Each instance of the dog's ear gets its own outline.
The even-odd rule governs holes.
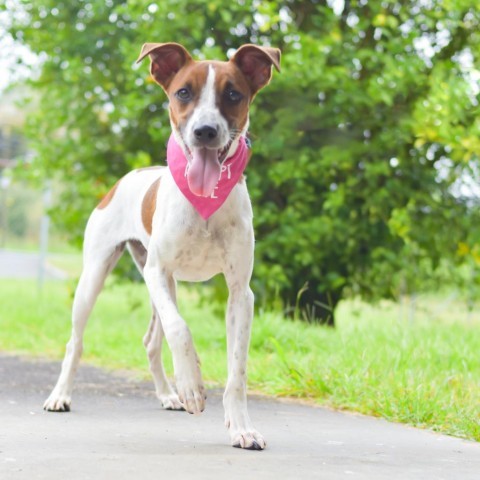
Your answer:
[[[272,65],[280,72],[280,62],[281,54],[280,49],[268,47],[262,47],[251,44],[246,44],[239,48],[230,61],[234,62],[240,69],[246,78],[250,85],[253,95],[263,87],[269,83],[272,75]]]
[[[175,75],[184,65],[193,60],[190,54],[182,45],[175,43],[146,43],[143,46],[139,57],[135,63],[141,62],[148,54],[151,61],[150,70],[152,77],[166,90],[171,81]]]

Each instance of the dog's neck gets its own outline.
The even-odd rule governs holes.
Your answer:
[[[204,197],[193,194],[188,184],[187,175],[189,163],[184,152],[172,134],[169,140],[167,148],[167,161],[169,169],[177,186],[186,198],[192,205],[202,218],[206,220],[210,217],[224,204],[235,185],[239,182],[248,163],[249,155],[249,151],[245,137],[241,136],[238,141],[238,146],[234,154],[225,160],[221,165],[221,169],[219,179],[213,192],[210,196]]]

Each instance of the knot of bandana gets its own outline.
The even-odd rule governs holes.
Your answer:
[[[192,205],[199,214],[206,220],[218,210],[223,204],[234,187],[240,179],[245,169],[248,162],[248,148],[244,137],[240,137],[237,149],[233,155],[225,160],[221,165],[219,179],[215,188],[210,196],[206,197],[198,196],[191,192],[188,182],[188,161],[182,149],[178,144],[172,134],[168,142],[167,149],[167,163],[170,171],[176,184],[182,193]]]

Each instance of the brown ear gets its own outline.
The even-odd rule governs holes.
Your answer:
[[[188,51],[182,45],[175,43],[146,43],[143,46],[139,57],[135,63],[141,62],[148,54],[151,60],[150,71],[153,78],[166,90],[175,75],[184,65],[193,60]]]
[[[253,94],[269,83],[272,75],[272,64],[280,72],[280,62],[281,54],[280,49],[268,47],[262,47],[251,44],[246,44],[239,48],[231,59],[232,62],[236,63],[249,82]]]

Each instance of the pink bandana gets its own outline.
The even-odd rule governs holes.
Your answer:
[[[224,161],[219,169],[219,177],[213,192],[208,196],[200,196],[192,193],[188,183],[193,181],[187,177],[191,176],[192,165],[189,166],[184,153],[172,134],[167,145],[167,163],[175,182],[183,194],[188,200],[199,214],[206,220],[218,210],[223,204],[234,187],[240,179],[246,167],[248,160],[248,148],[244,138],[240,137],[237,149],[233,156]],[[214,182],[216,177],[213,177]]]

